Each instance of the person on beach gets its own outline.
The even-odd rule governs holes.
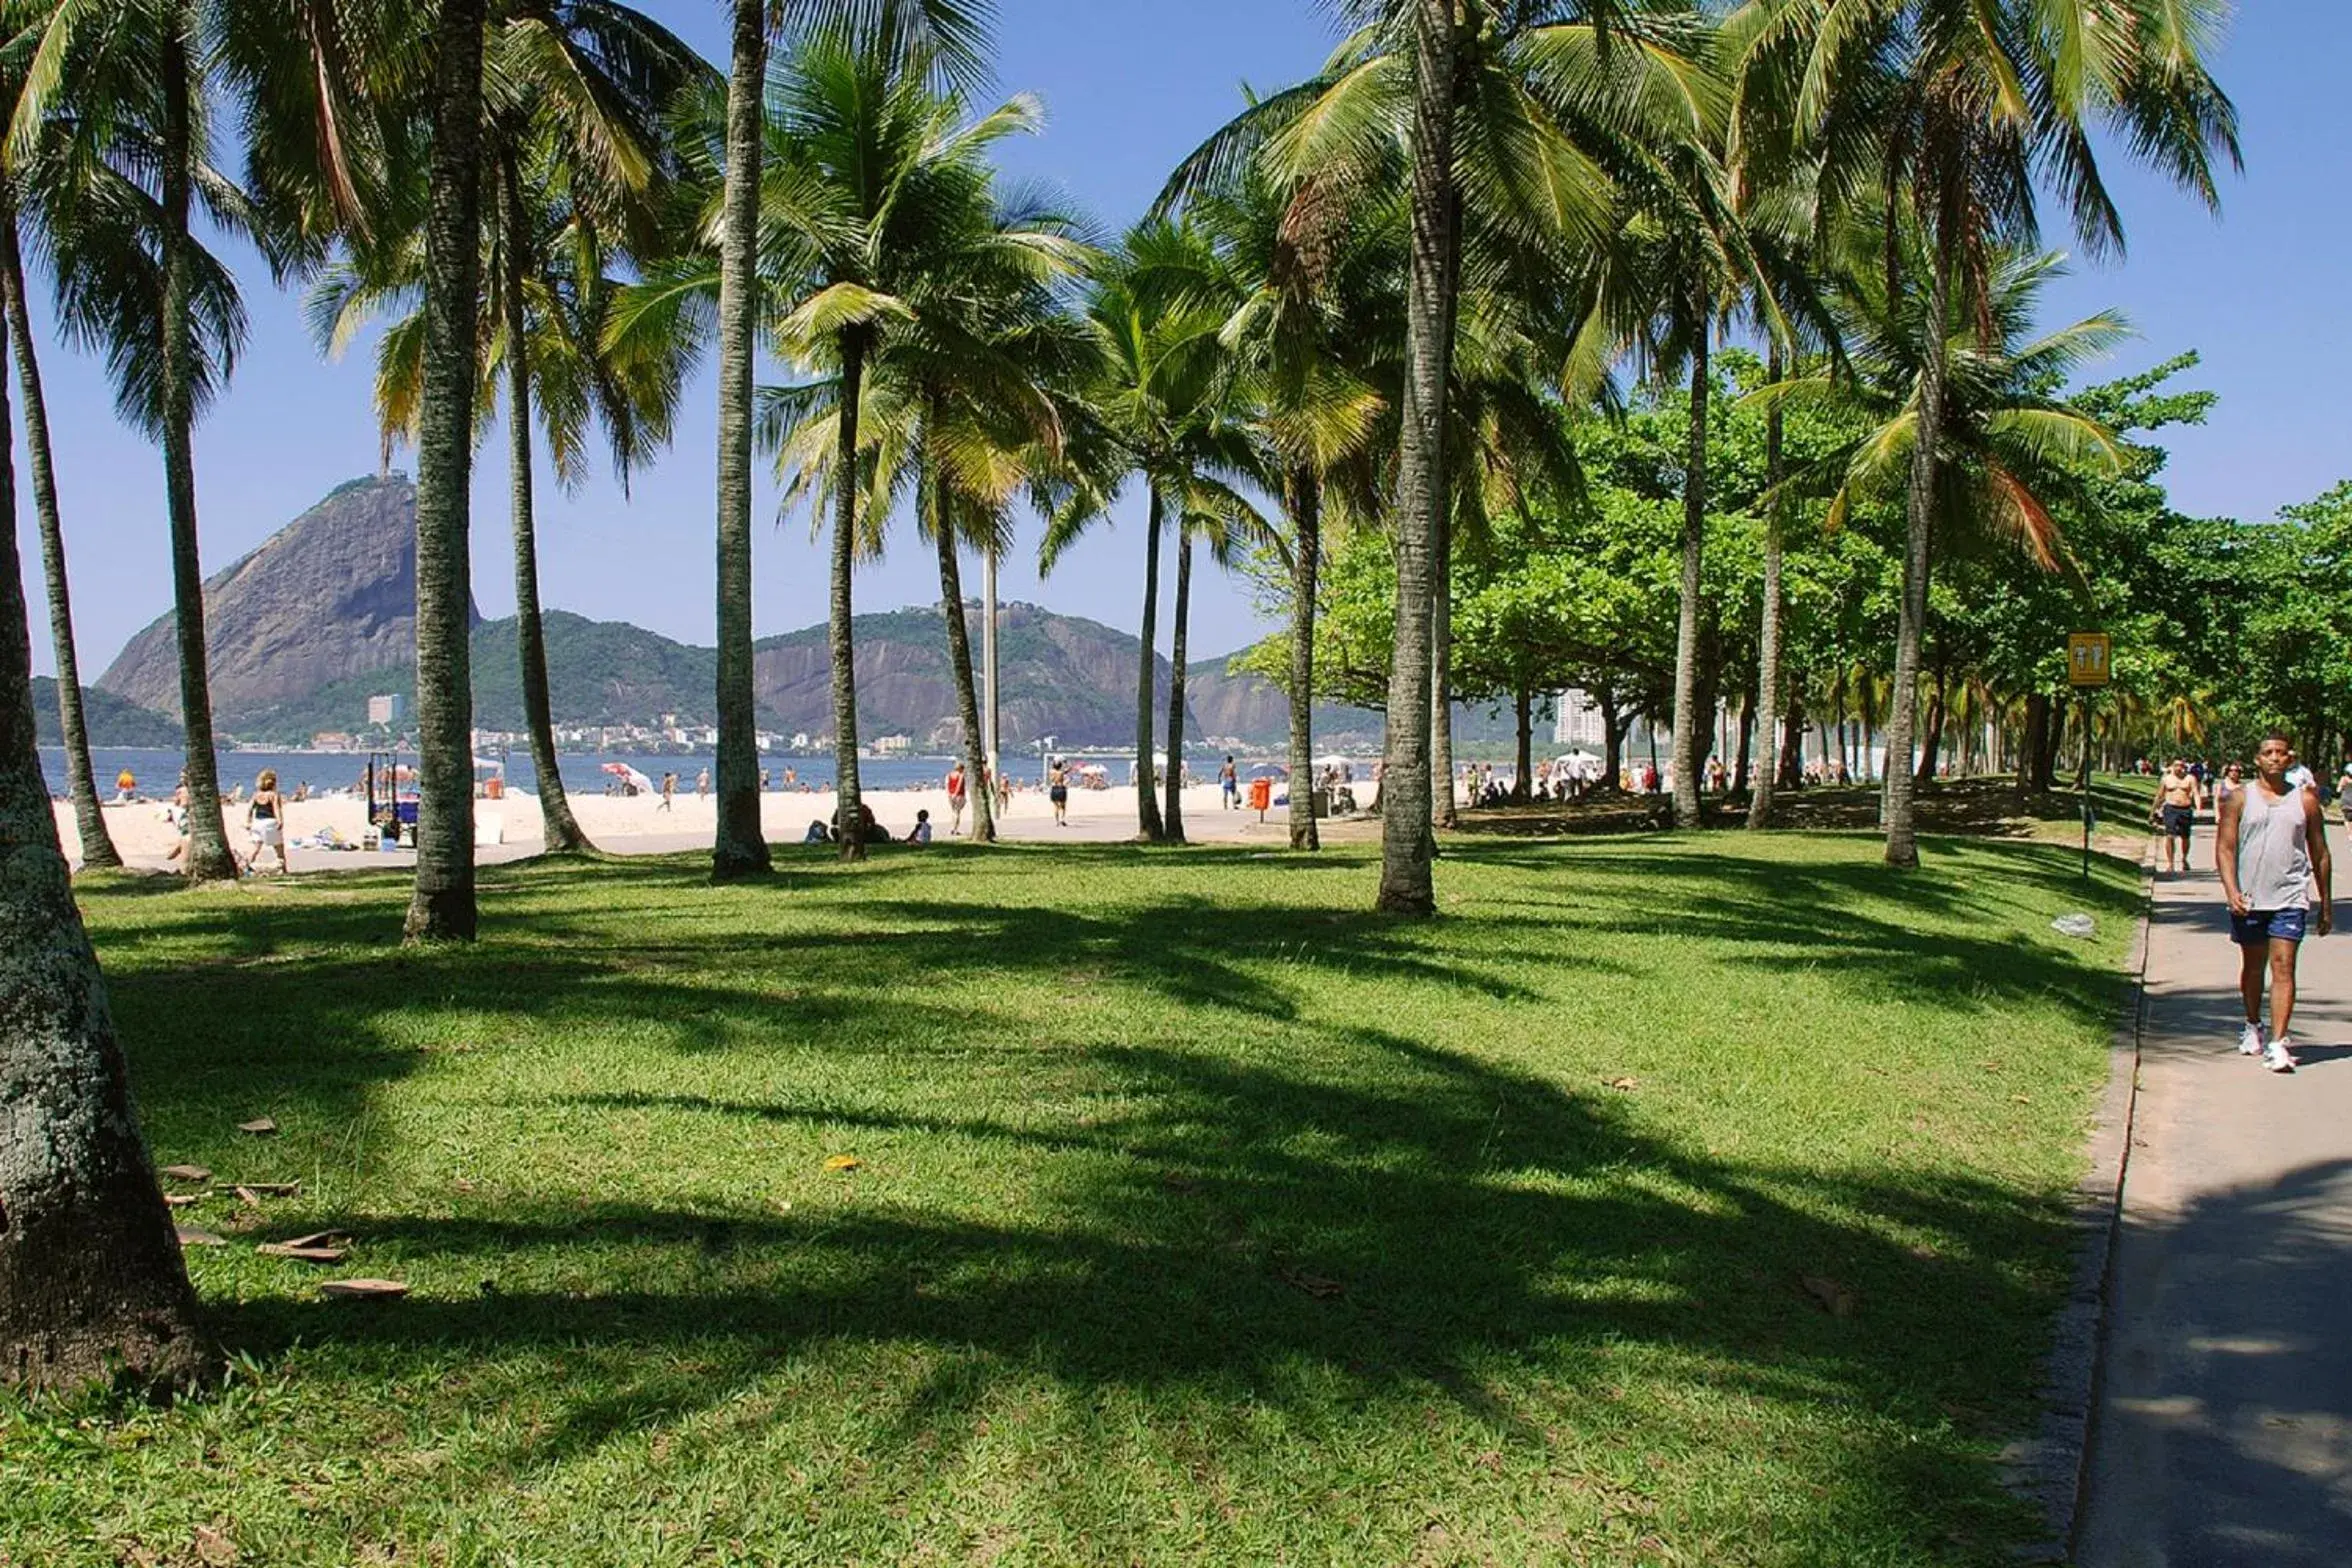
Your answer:
[[[133,803],[137,786],[135,774],[127,767],[118,772],[116,803],[121,804]]]
[[[265,848],[275,851],[280,874],[290,872],[284,841],[284,801],[278,790],[278,779],[275,770],[265,769],[258,774],[254,793],[247,805],[247,829],[252,846],[242,868],[246,874],[259,874],[258,858]]]
[[[996,771],[995,780],[997,815],[1000,819],[1008,813],[1013,790],[1012,776],[1000,768]]]
[[[1061,758],[1053,758],[1048,773],[1048,791],[1057,826],[1067,827],[1068,771]]]
[[[962,818],[966,802],[966,780],[962,762],[959,758],[952,764],[945,781],[946,792],[951,816],[951,836],[960,836]],[[926,812],[920,814],[920,818],[928,818]],[[924,841],[928,842],[927,831]]]
[[[2175,758],[2168,765],[2160,781],[2152,824],[2160,827],[2164,838],[2166,874],[2177,874],[2188,870],[2192,830],[2196,810],[2203,805],[2203,792],[2194,777],[2189,774],[2183,759]]]
[[[933,832],[930,820],[930,814],[927,809],[918,809],[916,824],[906,837],[905,842],[911,845],[927,845],[932,842]]]
[[[698,772],[695,789],[698,799],[707,799],[710,793],[711,781],[709,770],[705,768]]]
[[[1217,775],[1224,809],[1240,809],[1238,794],[1238,774],[1234,758],[1230,755],[1226,755]]]
[[[166,856],[167,861],[180,861],[188,848],[191,834],[190,811],[190,790],[186,773],[183,770],[165,812],[166,818],[175,829],[175,842]]]
[[[2332,927],[2331,867],[2323,810],[2314,792],[2289,782],[2294,753],[2286,735],[2274,731],[2265,738],[2255,757],[2256,778],[2222,801],[2217,822],[2217,867],[2231,916],[2232,938],[2241,948],[2241,992],[2246,1019],[2237,1048],[2277,1074],[2295,1071],[2290,1034],[2299,946],[2305,935],[2312,889],[2317,891],[2316,935],[2326,936]],[[2261,1017],[2265,972],[2271,984],[2267,1034]]]
[[[663,776],[660,787],[660,802],[655,809],[659,812],[671,812],[674,808],[674,799],[677,787],[677,774],[673,771],[667,771]]]

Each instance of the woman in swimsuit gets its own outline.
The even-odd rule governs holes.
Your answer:
[[[247,806],[247,828],[253,844],[244,868],[247,873],[258,874],[258,858],[265,848],[276,852],[280,874],[290,872],[284,841],[284,801],[278,790],[278,779],[274,770],[264,769],[258,775],[254,794]]]
[[[1049,796],[1058,826],[1067,826],[1068,777],[1066,766],[1061,759],[1057,758],[1052,761],[1048,774]]]

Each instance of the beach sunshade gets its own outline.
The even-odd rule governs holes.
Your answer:
[[[1334,754],[1314,759],[1314,766],[1319,768],[1336,767],[1348,767],[1353,765],[1353,759],[1346,756]]]

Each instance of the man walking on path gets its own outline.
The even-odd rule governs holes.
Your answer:
[[[2188,869],[2191,834],[2196,812],[2203,805],[2203,792],[2199,783],[2189,772],[2183,759],[2175,758],[2168,766],[2159,783],[2156,823],[2163,833],[2166,874],[2178,874]]]
[[[2295,1071],[2290,1035],[2299,947],[2306,933],[2311,888],[2317,887],[2316,935],[2327,935],[2332,925],[2331,867],[2323,811],[2315,792],[2287,781],[2294,754],[2286,736],[2273,731],[2257,750],[2255,781],[2223,802],[2217,823],[2217,867],[2231,916],[2232,938],[2241,948],[2240,988],[2246,1016],[2238,1047],[2242,1055],[2261,1055],[2265,1067],[2280,1074]],[[2266,1039],[2261,1019],[2265,971],[2271,990],[2269,1029]]]

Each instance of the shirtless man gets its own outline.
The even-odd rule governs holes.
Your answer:
[[[2292,1073],[2296,1066],[2290,1040],[2298,949],[2305,935],[2312,890],[2317,891],[2316,935],[2328,935],[2332,925],[2332,872],[2323,811],[2315,793],[2288,781],[2294,753],[2285,735],[2273,731],[2263,742],[2255,757],[2256,778],[2221,802],[2217,827],[2217,865],[2230,912],[2233,939],[2241,948],[2241,990],[2246,1019],[2238,1046],[2242,1055],[2259,1055],[2270,1072]],[[2261,1004],[2266,970],[2270,981],[2269,1030],[2264,1034]]]
[[[2165,872],[2176,874],[2188,870],[2192,827],[2196,811],[2203,805],[2203,791],[2197,780],[2188,772],[2185,761],[2176,757],[2168,765],[2160,780],[2156,807],[2152,815],[2152,825],[2161,826],[2165,848]]]

